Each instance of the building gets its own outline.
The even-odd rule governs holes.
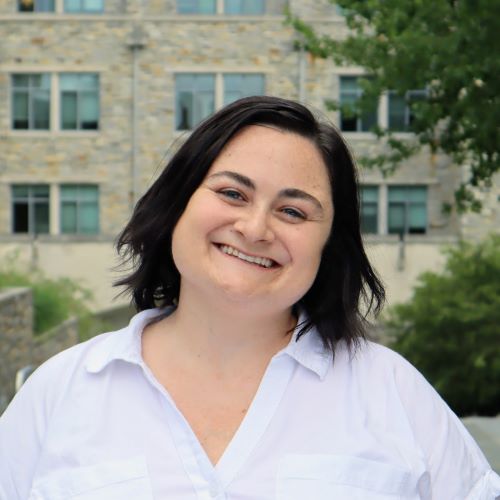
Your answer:
[[[295,46],[296,35],[284,22],[285,7],[322,29],[342,37],[347,29],[340,11],[324,0],[0,0],[0,259],[15,254],[18,263],[28,269],[39,267],[52,276],[71,276],[95,291],[95,310],[109,307],[117,291],[109,285],[117,276],[112,269],[117,263],[112,244],[131,212],[134,203],[159,172],[169,155],[197,121],[226,103],[246,94],[266,93],[300,100],[325,113],[325,99],[355,100],[361,92],[357,79],[363,68],[336,68],[331,61],[315,60]],[[407,162],[394,176],[385,179],[377,172],[362,172],[363,222],[370,255],[388,287],[390,303],[407,299],[420,271],[439,268],[444,260],[439,249],[465,235],[477,237],[500,227],[497,205],[498,189],[484,193],[486,208],[482,216],[443,215],[442,202],[449,201],[462,173],[444,157],[423,153]],[[375,121],[404,133],[412,117],[404,101],[390,94],[382,96],[377,111],[354,119],[329,111],[330,118],[341,127],[356,154],[367,154],[381,147],[368,129]],[[420,98],[418,90],[409,98]]]

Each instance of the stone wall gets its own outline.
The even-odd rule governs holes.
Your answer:
[[[78,325],[76,319],[70,319],[53,329],[35,337],[33,333],[33,302],[32,291],[27,288],[14,288],[0,291],[0,413],[3,411],[15,392],[15,376],[18,370],[29,365],[37,366],[55,354],[77,343],[78,339]]]

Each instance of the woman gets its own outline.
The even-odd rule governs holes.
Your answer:
[[[134,271],[119,283],[128,287],[139,312],[125,329],[99,336],[53,357],[28,380],[0,421],[0,495],[2,499],[252,499],[491,499],[500,494],[500,482],[463,426],[418,372],[395,353],[364,340],[365,320],[360,312],[361,298],[376,313],[384,300],[383,287],[370,266],[362,247],[355,169],[347,147],[334,127],[321,123],[302,105],[273,97],[251,97],[233,103],[199,125],[139,203],[117,246],[133,260]]]

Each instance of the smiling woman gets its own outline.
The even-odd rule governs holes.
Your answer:
[[[28,380],[0,420],[0,499],[168,499],[269,500],[340,499],[387,500],[391,499],[490,500],[500,494],[500,482],[461,423],[418,372],[397,354],[365,339],[368,323],[360,310],[379,312],[385,291],[365,254],[360,233],[356,169],[347,147],[335,127],[321,122],[303,105],[278,98],[259,96],[236,101],[206,120],[189,137],[137,205],[131,219],[118,239],[118,250],[135,265],[133,271],[118,283],[128,289],[139,312],[125,329],[100,335],[49,360]]]

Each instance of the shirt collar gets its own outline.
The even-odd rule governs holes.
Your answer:
[[[97,342],[90,350],[87,356],[85,365],[88,372],[93,373],[97,373],[104,369],[107,365],[116,360],[120,360],[140,365],[143,363],[142,358],[141,335],[144,328],[148,324],[155,318],[169,314],[171,308],[165,309],[160,309],[156,308],[142,311],[132,317],[128,326],[118,331],[109,333],[101,342]]]
[[[325,377],[329,368],[332,364],[333,358],[332,352],[323,345],[323,342],[319,333],[314,325],[305,333],[299,337],[299,333],[303,324],[309,320],[306,313],[302,311],[300,315],[288,346],[282,352],[287,354],[300,364],[318,375],[322,381]]]
[[[172,311],[172,307],[165,309],[154,308],[142,311],[132,317],[128,326],[118,331],[109,333],[102,341],[95,344],[88,353],[85,366],[88,372],[97,373],[103,370],[107,365],[116,360],[120,360],[139,365],[143,364],[142,356],[141,335],[144,328],[156,318],[167,316]],[[290,341],[285,349],[281,353],[288,355],[304,367],[316,373],[322,381],[325,377],[332,362],[332,353],[325,348],[319,333],[314,325],[304,334],[299,337],[301,327],[308,319],[305,313],[301,312]]]

